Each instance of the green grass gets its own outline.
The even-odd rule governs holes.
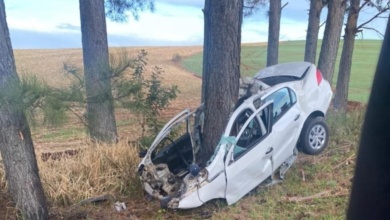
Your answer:
[[[355,44],[349,93],[349,100],[363,102],[367,102],[377,61],[379,54],[382,41],[376,40],[357,40]],[[255,46],[245,45],[242,47],[241,58],[241,76],[252,76],[259,70],[265,67],[266,63],[267,50],[267,46]],[[298,61],[303,61],[304,55],[305,41],[288,41],[280,43],[279,54],[279,63]],[[183,67],[192,72],[198,75],[202,75],[202,52],[182,60]],[[333,87],[335,87],[338,73],[339,61],[342,49],[342,40],[339,49],[339,54],[337,58],[333,80]],[[317,54],[317,59],[318,59],[321,43],[319,40]]]
[[[327,116],[327,123],[330,129],[330,138],[329,145],[325,151],[317,156],[308,156],[301,153],[296,162],[286,174],[285,179],[282,183],[266,188],[260,188],[241,199],[235,204],[229,206],[222,200],[211,201],[199,208],[187,210],[170,211],[160,210],[158,200],[148,201],[143,197],[139,179],[135,175],[139,161],[137,147],[132,145],[125,139],[119,143],[111,147],[70,143],[75,139],[86,137],[86,131],[84,127],[71,125],[63,128],[53,129],[42,128],[35,131],[33,139],[43,142],[71,144],[75,147],[88,149],[75,156],[48,162],[39,161],[41,179],[44,185],[48,200],[54,211],[61,211],[63,215],[88,212],[88,219],[100,219],[105,217],[113,219],[122,219],[126,215],[146,219],[203,219],[209,216],[214,219],[345,219],[345,214],[348,203],[348,193],[350,189],[360,131],[363,122],[364,110],[353,112],[349,112],[345,115],[329,112]],[[371,85],[372,74],[375,67],[380,45],[380,41],[357,41],[354,59],[359,61],[354,63],[354,69],[363,69],[359,75],[355,76],[359,71],[353,72],[353,80],[354,90],[358,95]],[[251,76],[265,66],[266,48],[258,46],[243,46],[243,75]],[[280,62],[295,61],[301,61],[303,57],[304,42],[284,42],[280,50],[281,55]],[[66,204],[78,203],[80,200],[107,193],[114,195],[115,199],[106,203],[81,206],[62,207]],[[128,119],[123,115],[117,122],[118,129],[132,128],[126,131],[126,135],[137,135],[136,129],[138,125],[133,118]],[[198,54],[183,61],[183,65],[187,65],[196,69],[192,72],[201,73],[202,62],[201,58],[202,54]],[[126,203],[129,211],[121,212],[113,211],[112,205],[117,199]],[[318,196],[314,199],[297,202],[288,201],[289,198],[306,198],[328,190],[330,195]],[[0,163],[0,190],[5,190],[4,173]]]
[[[345,219],[346,212],[348,205],[351,182],[355,165],[357,146],[360,134],[360,129],[363,122],[364,109],[355,109],[357,110],[343,114],[331,111],[328,113],[327,122],[331,132],[328,147],[320,154],[316,156],[307,155],[300,153],[297,160],[286,174],[285,178],[283,182],[269,187],[258,187],[233,205],[228,206],[224,200],[219,199],[210,201],[198,208],[188,210],[166,211],[160,211],[150,212],[149,219],[203,219],[207,216],[213,219],[273,219],[294,220],[298,219],[327,220]]]
[[[86,133],[86,132],[85,128],[81,127],[68,127],[60,130],[52,131],[46,131],[41,137],[42,140],[49,141],[65,141],[70,139],[79,138],[85,137]]]
[[[331,131],[329,145],[324,152],[317,156],[311,156],[300,153],[298,159],[287,173],[283,182],[273,186],[264,188],[259,187],[229,207],[224,200],[213,200],[199,208],[187,210],[167,211],[160,209],[158,200],[147,201],[143,196],[139,180],[135,171],[139,161],[137,148],[123,141],[109,147],[105,145],[90,146],[76,156],[47,162],[39,161],[41,178],[49,201],[53,204],[52,210],[61,210],[59,215],[66,216],[71,213],[88,211],[88,219],[99,219],[103,217],[114,219],[123,219],[123,213],[129,213],[141,219],[171,219],[175,220],[188,219],[204,219],[209,217],[213,219],[292,219],[321,219],[325,220],[344,219],[348,203],[351,184],[356,157],[357,143],[359,139],[360,129],[363,122],[364,110],[358,110],[345,114],[328,112],[327,123]],[[74,206],[70,205],[85,199],[103,194],[110,194],[115,196],[115,200],[110,200],[106,203],[81,206]],[[61,131],[52,132],[51,136],[44,136],[45,140],[51,138],[59,141],[62,136],[73,132],[81,133],[84,131],[69,127]],[[112,205],[118,198],[127,204],[128,212],[113,212]],[[4,173],[0,165],[0,186],[4,186]],[[298,202],[293,199],[304,199]]]
[[[86,128],[82,126],[83,127],[67,126],[69,127],[61,127],[58,129],[36,128],[35,128],[33,133],[34,139],[38,139],[42,141],[66,142],[67,141],[73,139],[78,139],[83,138],[87,136],[87,130]],[[117,123],[117,127],[121,127],[132,126],[138,122],[134,119],[129,119],[131,120],[118,120]]]
[[[222,204],[213,215],[213,219],[312,219],[320,219],[327,220],[340,219],[345,219],[345,215],[348,204],[350,187],[353,173],[357,147],[356,147],[360,134],[360,130],[364,114],[364,110],[358,110],[343,114],[337,113],[330,111],[326,120],[331,132],[329,145],[324,152],[317,156],[311,156],[300,153],[297,160],[291,168],[286,174],[285,179],[282,183],[269,187],[258,188],[254,191],[233,205],[229,206]],[[296,203],[296,199],[302,200]],[[216,206],[211,202],[210,204]]]

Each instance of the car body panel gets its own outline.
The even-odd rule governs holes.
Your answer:
[[[274,161],[275,166],[279,166],[281,164],[290,157],[293,151],[297,141],[299,135],[290,135],[295,134],[294,130],[299,128],[301,124],[302,118],[300,118],[300,109],[299,102],[291,103],[290,91],[291,89],[287,87],[282,87],[274,92],[264,96],[264,100],[273,100],[275,99],[275,103],[282,103],[286,104],[285,101],[288,101],[291,105],[287,111],[282,115],[277,117],[283,117],[277,120],[274,120],[273,125],[273,133],[276,133],[278,137],[274,139]],[[278,114],[285,106],[277,106],[281,104],[274,105],[274,114]],[[283,95],[282,100],[278,100],[274,98],[275,94],[279,96]]]
[[[225,169],[227,186],[225,195],[228,205],[233,204],[262,182],[265,179],[271,175],[273,171],[272,163],[273,147],[273,139],[272,137],[273,133],[267,133],[262,137],[260,137],[257,143],[250,149],[245,152],[245,154],[241,155],[237,158],[234,157],[235,148],[240,147],[237,144],[229,150],[225,162]],[[236,139],[236,143],[243,134],[252,120],[256,120],[257,115],[266,108],[269,108],[272,102],[270,101],[254,112],[247,120],[243,126]]]
[[[202,184],[200,188],[198,188],[199,199],[205,202],[210,200],[212,199],[221,198],[225,198],[226,182],[225,174],[223,171],[221,174],[216,177],[210,182],[205,182],[205,184]]]
[[[258,185],[266,180],[276,181],[274,177],[282,180],[286,171],[290,168],[297,156],[297,143],[306,120],[313,115],[325,116],[332,97],[330,85],[316,68],[314,64],[303,62],[276,65],[262,70],[251,79],[242,82],[248,83],[243,92],[240,90],[243,99],[232,112],[224,132],[209,161],[204,167],[199,167],[196,162],[201,143],[204,119],[201,107],[195,111],[184,110],[167,123],[157,136],[139,166],[138,171],[146,192],[166,204],[168,208],[178,208],[185,209],[197,207],[212,199],[221,198],[225,199],[229,205],[236,202]],[[165,145],[163,150],[156,153],[159,145],[184,121],[186,133],[178,138]],[[192,149],[191,157],[186,157],[189,151],[187,145],[191,145]],[[177,164],[190,169],[175,169]],[[191,167],[187,162],[188,158],[192,159]],[[175,160],[173,164],[171,160]]]
[[[281,164],[288,159],[291,155],[296,145],[299,136],[299,132],[293,132],[294,130],[298,130],[302,119],[295,120],[299,114],[299,112],[297,108],[294,107],[287,111],[283,117],[284,119],[283,121],[279,120],[273,126],[273,133],[278,134],[276,138],[274,138],[274,161],[276,167]]]
[[[311,65],[310,63],[306,62],[292,62],[288,63],[285,63],[272,66],[265,68],[261,70],[257,73],[255,74],[254,78],[258,79],[262,79],[273,76],[291,76],[299,78],[302,78],[306,71]]]

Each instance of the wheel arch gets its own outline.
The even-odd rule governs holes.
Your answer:
[[[298,141],[298,142],[301,140],[299,140],[304,128],[308,121],[308,120],[313,119],[318,117],[322,117],[325,118],[325,114],[321,111],[319,110],[315,110],[317,111],[314,111],[306,117],[306,118],[303,124],[302,125],[301,132],[300,130]]]
[[[313,154],[306,151],[302,145],[304,142],[302,136],[304,134],[306,126],[308,126],[309,123],[310,125],[310,121],[320,117],[323,118],[322,120],[326,127],[326,129],[328,129],[325,122],[325,115],[322,111],[318,110],[317,110],[313,112],[306,118],[300,133],[297,143],[297,147],[300,152],[303,152],[307,154],[313,155],[317,155],[317,153]],[[326,140],[326,143],[324,148],[323,149],[326,147],[328,140]],[[322,152],[322,150],[318,152]]]
[[[307,120],[311,118],[314,118],[321,117],[325,118],[325,115],[322,111],[318,110],[313,112],[306,118],[305,122],[305,124]]]

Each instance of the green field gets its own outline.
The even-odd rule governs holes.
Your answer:
[[[379,54],[382,41],[378,40],[356,40],[353,58],[352,71],[349,92],[349,100],[363,102],[367,102],[377,61]],[[262,46],[244,45],[243,44],[241,56],[241,76],[252,76],[259,70],[265,67],[266,61],[267,49],[266,45]],[[304,60],[304,55],[305,41],[289,41],[285,42],[281,42],[279,50],[279,62],[281,63],[285,62],[300,61]],[[198,53],[183,60],[182,64],[184,68],[196,74],[201,75],[202,71],[202,53]],[[342,48],[342,42],[341,40],[335,71],[333,83],[333,87],[335,87],[338,73],[339,60]],[[318,45],[318,54],[320,50],[321,40]]]

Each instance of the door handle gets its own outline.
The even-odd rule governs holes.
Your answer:
[[[300,114],[297,114],[294,119],[294,121],[296,121],[300,118]]]
[[[269,147],[271,148],[268,148],[265,154],[267,155],[268,154],[272,152],[273,151],[273,147]]]

